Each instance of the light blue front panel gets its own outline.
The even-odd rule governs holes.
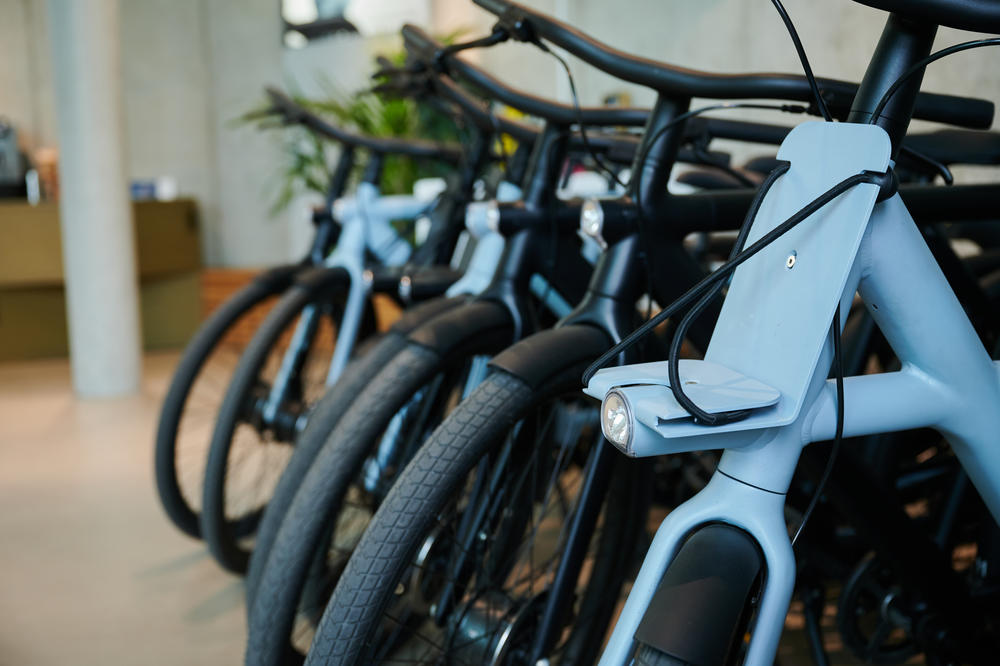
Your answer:
[[[642,414],[633,404],[640,431],[644,424],[657,424],[648,432],[635,434],[675,440],[786,425],[797,419],[829,333],[833,313],[843,294],[879,190],[876,185],[860,184],[838,197],[736,269],[705,359],[778,391],[780,397],[775,405],[758,410],[743,420],[716,426],[696,425],[691,419],[677,419],[680,406],[669,391],[660,391],[660,401],[643,401]],[[771,188],[760,207],[747,241],[747,247],[843,179],[867,170],[885,172],[892,150],[887,134],[876,126],[808,121],[788,134],[777,155],[792,166]],[[629,377],[631,366],[597,372],[591,386],[608,385],[607,374],[613,373],[618,386],[640,383]],[[697,441],[664,447],[659,453],[702,448]],[[622,392],[628,397],[634,389],[626,388]],[[649,374],[648,367],[635,375]]]
[[[771,244],[736,270],[705,358],[756,379],[781,391],[772,426],[790,423],[797,417],[835,314],[880,188],[865,183],[852,188]],[[791,167],[770,190],[757,214],[747,241],[747,247],[839,181],[866,170],[884,172],[890,163],[891,143],[883,129],[871,125],[811,122],[797,126],[784,140],[777,158],[791,162]]]

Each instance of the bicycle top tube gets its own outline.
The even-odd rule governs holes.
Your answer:
[[[415,158],[429,159],[454,164],[461,163],[462,151],[458,146],[430,141],[367,136],[351,132],[330,123],[296,103],[282,92],[272,87],[266,87],[265,90],[271,102],[273,111],[281,115],[287,122],[300,124],[326,137],[350,146],[363,148],[378,154],[387,154],[404,155]]]
[[[748,99],[775,99],[811,102],[813,98],[808,81],[801,75],[772,73],[716,74],[678,67],[628,54],[613,48],[557,20],[522,5],[504,0],[474,0],[479,6],[500,17],[500,23],[516,40],[531,41],[542,38],[617,78],[654,89],[664,95],[679,98]],[[918,95],[914,118],[985,130],[992,125],[994,104],[986,100],[923,92]],[[841,118],[846,117],[857,92],[858,84],[820,77],[817,81],[831,111]],[[910,0],[899,0],[898,5],[911,5]]]

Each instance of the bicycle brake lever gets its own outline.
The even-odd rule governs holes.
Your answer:
[[[511,38],[511,33],[499,23],[494,26],[490,35],[469,41],[446,46],[436,51],[433,56],[433,62],[436,68],[441,69],[445,68],[444,59],[450,56],[465,50],[492,46],[504,42]]]

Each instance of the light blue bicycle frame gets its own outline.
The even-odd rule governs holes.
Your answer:
[[[725,449],[718,469],[704,490],[669,514],[659,528],[600,662],[601,666],[624,665],[632,658],[635,634],[663,574],[688,535],[707,523],[724,522],[745,530],[759,543],[766,563],[765,581],[745,664],[772,665],[794,587],[795,561],[784,517],[785,495],[804,445],[833,438],[836,425],[836,384],[827,378],[833,357],[830,323],[839,302],[843,321],[857,292],[903,365],[900,371],[845,379],[844,437],[928,427],[938,430],[948,441],[995,519],[1000,523],[1000,364],[993,363],[898,195],[876,204],[878,186],[863,184],[849,190],[736,269],[704,362],[682,362],[681,381],[699,389],[716,411],[755,407],[748,419],[720,426],[696,425],[673,398],[663,363],[606,369],[596,373],[586,392],[601,399],[612,389],[627,402],[633,432],[626,453],[639,457],[698,450]],[[837,182],[864,170],[883,171],[889,166],[890,140],[877,126],[810,122],[790,132],[777,156],[792,165],[768,192],[753,223],[747,246]]]
[[[425,211],[431,202],[408,195],[394,195],[382,196],[374,184],[364,182],[359,184],[353,196],[339,199],[333,205],[333,215],[342,226],[336,246],[324,262],[324,267],[344,269],[348,273],[349,286],[333,354],[327,374],[326,385],[331,386],[340,375],[353,351],[371,284],[371,277],[366,275],[366,250],[370,251],[385,265],[400,265],[410,257],[411,246],[395,232],[390,223],[393,219],[412,219]],[[308,304],[303,310],[264,407],[263,416],[267,423],[274,419],[281,404],[290,377],[308,349],[308,344],[319,323],[320,313],[316,304]]]

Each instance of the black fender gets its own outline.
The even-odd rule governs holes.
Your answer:
[[[327,289],[334,286],[340,286],[349,284],[350,280],[350,276],[347,270],[341,267],[314,267],[305,270],[297,274],[295,280],[295,286],[305,289],[311,292]]]
[[[297,274],[288,296],[301,299],[303,303],[307,301],[318,301],[341,302],[347,295],[351,278],[349,272],[343,267],[310,267]],[[369,297],[364,306],[358,340],[362,340],[375,332],[377,328],[377,321],[374,308]]]
[[[750,617],[749,608],[765,569],[763,557],[754,538],[739,528],[724,523],[714,523],[699,528],[689,536],[667,568],[636,632],[635,639],[684,662],[708,666],[727,663],[734,647],[740,644]]]
[[[399,287],[399,295],[405,302],[417,302],[442,295],[448,288],[462,276],[461,271],[456,271],[448,266],[428,266],[409,271],[401,280]]]
[[[297,274],[310,270],[310,265],[300,263],[283,265],[268,269],[254,276],[253,282],[262,286],[268,290],[283,290],[288,288],[293,282]]]
[[[398,290],[400,281],[407,272],[406,267],[401,265],[391,266],[376,265],[370,268],[371,282],[372,292],[387,294],[398,300]]]
[[[442,297],[428,300],[404,311],[400,318],[389,328],[390,332],[405,336],[426,322],[449,310],[456,308],[467,302],[467,297]]]
[[[516,376],[524,381],[534,390],[553,382],[561,382],[570,378],[578,382],[587,366],[612,346],[613,342],[605,331],[595,326],[584,324],[576,324],[542,331],[527,337],[506,349],[491,360],[490,366]]]
[[[374,292],[387,294],[404,304],[408,304],[442,296],[453,283],[461,277],[462,273],[447,266],[410,266],[378,267],[372,268],[372,288]]]
[[[514,323],[508,309],[498,302],[475,300],[456,308],[451,309],[421,325],[410,333],[409,340],[435,352],[443,359],[466,354],[493,354],[514,342]]]

